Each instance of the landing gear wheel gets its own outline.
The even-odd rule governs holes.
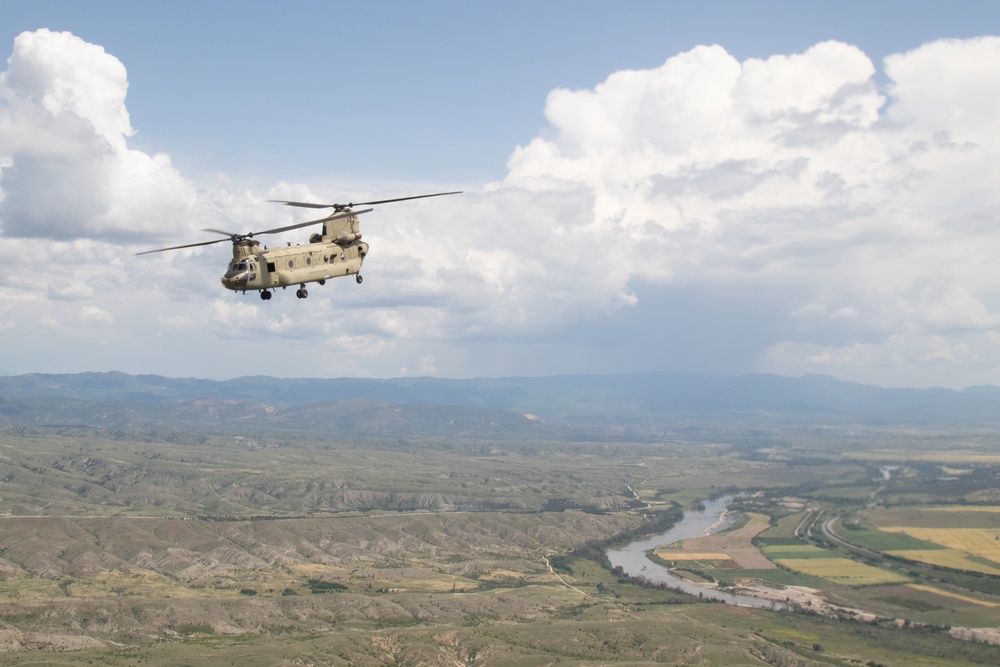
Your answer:
[[[303,299],[307,298],[308,294],[307,290],[303,288],[301,288],[296,291],[296,295],[298,299]]]
[[[356,277],[356,281],[359,285],[360,284],[363,282],[363,277],[359,274],[357,274]]]
[[[262,290],[260,293],[260,298],[263,300],[270,300],[272,296],[271,292],[267,290]]]

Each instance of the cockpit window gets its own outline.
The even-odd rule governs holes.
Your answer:
[[[249,270],[251,272],[255,271],[255,265],[248,259],[245,258],[240,260],[234,260],[230,263],[227,274],[233,275],[245,272]]]

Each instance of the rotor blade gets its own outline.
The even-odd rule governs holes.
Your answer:
[[[225,231],[212,228],[203,228],[202,231],[207,231],[216,233],[224,235],[231,238],[237,238],[241,235]]]
[[[220,239],[202,242],[193,243],[146,251],[135,253],[136,256],[172,250],[208,245],[227,241],[231,240],[228,237],[223,239]]]
[[[316,224],[362,214],[372,211],[374,209],[366,209],[364,210],[340,213],[336,213],[332,215],[323,218],[262,231],[252,232],[246,236],[250,237],[265,234],[273,234],[300,228]]]
[[[456,191],[452,192],[448,192],[411,196],[377,201],[363,202],[358,202],[353,204],[349,204],[348,207],[356,205],[373,205],[401,201],[433,197],[457,194],[461,194],[463,191]]]
[[[271,203],[280,203],[291,206],[310,208],[334,208],[340,205],[332,204],[331,205],[325,204],[320,204],[301,202],[281,200],[266,200]]]
[[[310,208],[328,208],[343,209],[355,206],[374,205],[401,201],[424,198],[458,194],[462,193],[462,191],[456,191],[454,192],[447,192],[421,195],[366,202],[358,202],[346,204],[323,204],[281,200],[267,200],[273,203],[282,203],[286,205],[291,206]]]

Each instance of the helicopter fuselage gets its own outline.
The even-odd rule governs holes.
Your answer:
[[[305,284],[311,282],[322,284],[328,279],[355,274],[361,283],[360,269],[368,250],[368,244],[360,241],[361,236],[355,215],[350,217],[336,232],[328,234],[325,226],[323,234],[314,234],[308,243],[261,249],[258,241],[248,238],[235,242],[233,246],[233,258],[221,280],[224,287],[237,292],[258,291],[265,300],[270,298],[269,290],[296,285],[301,286],[296,295],[300,298],[306,297]]]

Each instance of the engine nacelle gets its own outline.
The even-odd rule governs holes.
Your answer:
[[[244,238],[236,241],[233,244],[233,257],[235,261],[244,257],[251,256],[255,254],[260,246],[259,242],[253,239]]]
[[[338,245],[344,246],[360,239],[362,234],[359,232],[348,232],[340,231],[332,241]]]

